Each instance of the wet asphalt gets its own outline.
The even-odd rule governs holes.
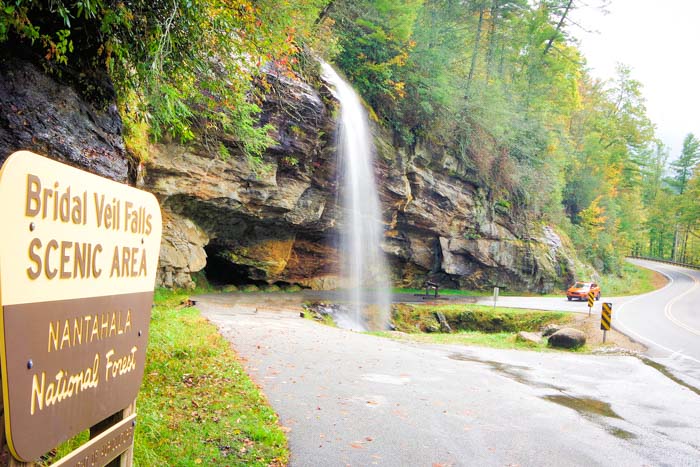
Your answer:
[[[260,384],[288,433],[292,466],[423,466],[698,465],[700,461],[700,395],[637,358],[629,356],[599,356],[552,352],[529,352],[457,346],[412,344],[330,327],[301,318],[290,299],[251,298],[241,301],[239,294],[197,297],[197,307],[217,326],[245,361],[249,374]]]

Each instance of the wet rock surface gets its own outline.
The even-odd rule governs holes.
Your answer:
[[[17,150],[29,150],[119,182],[128,182],[128,160],[122,137],[122,122],[114,102],[108,103],[102,108],[86,101],[70,86],[57,81],[35,65],[25,60],[0,56],[0,163]]]

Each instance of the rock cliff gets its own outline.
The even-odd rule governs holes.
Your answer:
[[[96,105],[85,100],[70,86],[44,74],[42,70],[28,61],[17,58],[0,56],[0,163],[15,151],[23,149],[35,152],[120,182],[126,182],[129,174],[127,154],[122,137],[122,123],[115,104]]]
[[[56,81],[25,61],[4,59],[0,71],[0,161],[17,149],[28,149],[153,192],[159,199],[164,212],[164,229],[158,281],[163,286],[192,287],[191,273],[205,269],[209,278],[220,283],[298,285],[320,289],[331,288],[338,284],[337,232],[343,228],[337,194],[334,136],[337,104],[324,84],[315,86],[270,71],[266,79],[272,85],[263,106],[263,123],[273,123],[275,143],[258,163],[236,156],[222,161],[217,147],[204,145],[154,144],[140,173],[131,171],[121,135],[121,121],[114,105],[96,106],[82,99],[71,87]],[[378,155],[376,164],[387,229],[383,246],[391,262],[395,283],[420,287],[427,278],[450,287],[487,287],[495,285],[543,292],[571,279],[574,257],[552,228],[528,220],[526,214],[504,202],[492,199],[489,189],[472,180],[461,162],[443,150],[418,148],[410,154],[393,147],[380,128],[375,128]],[[235,155],[235,142],[221,134],[221,142]]]
[[[223,281],[296,284],[314,288],[332,288],[338,283],[337,234],[343,227],[337,195],[334,139],[336,103],[323,85],[319,91],[302,82],[272,75],[267,77],[274,89],[264,106],[264,121],[274,123],[276,145],[267,152],[264,163],[256,166],[241,158],[223,161],[205,147],[155,146],[142,186],[157,194],[168,212],[193,221],[206,233],[206,246],[200,242],[198,258],[207,250],[209,275]],[[525,215],[509,208],[507,203],[490,201],[488,190],[470,181],[464,165],[447,153],[420,148],[410,156],[392,146],[379,128],[374,128],[378,148],[377,171],[387,230],[383,247],[390,260],[396,284],[421,287],[426,278],[451,287],[481,288],[496,285],[517,289],[547,291],[573,277],[573,257],[551,227],[528,222]],[[168,272],[185,280],[183,273],[197,270],[192,264],[170,271],[173,261],[161,258]]]

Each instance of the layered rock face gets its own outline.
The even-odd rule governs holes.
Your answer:
[[[161,282],[168,286],[168,277],[174,277],[174,285],[181,286],[188,284],[186,275],[202,268],[198,258],[206,255],[214,280],[226,282],[292,283],[314,288],[333,288],[337,282],[337,254],[333,246],[333,227],[337,218],[335,172],[336,163],[332,140],[335,124],[332,116],[333,108],[324,102],[329,95],[324,97],[305,83],[270,74],[267,78],[274,88],[264,104],[263,120],[275,127],[274,139],[278,143],[268,150],[262,163],[252,162],[243,157],[234,157],[224,161],[215,152],[204,146],[154,145],[141,185],[158,196],[164,210],[173,219],[172,228],[178,230],[185,220],[190,220],[201,229],[203,236],[187,247],[175,247],[166,234],[161,254]],[[225,145],[235,152],[235,142],[223,140]],[[185,232],[173,236],[183,238],[189,236]],[[198,259],[193,261],[186,260],[185,256]]]
[[[198,249],[197,257],[208,254],[207,274],[225,282],[294,283],[322,290],[338,286],[338,252],[335,242],[339,230],[344,228],[337,193],[333,114],[337,105],[325,89],[318,91],[301,82],[272,75],[267,78],[276,88],[264,106],[264,121],[275,124],[277,145],[268,151],[263,164],[256,166],[241,158],[223,161],[206,148],[159,145],[153,148],[153,156],[147,167],[143,187],[157,194],[165,210],[182,219],[188,219],[201,228],[208,240],[191,243],[186,255]],[[528,224],[516,211],[489,199],[488,192],[470,181],[464,165],[447,154],[420,149],[410,157],[391,146],[377,128],[377,175],[387,227],[383,247],[391,262],[394,282],[402,285],[420,287],[427,279],[452,287],[480,288],[494,286],[542,291],[548,291],[573,277],[573,260],[554,231],[548,227]],[[175,268],[166,255],[161,258],[163,284],[170,285],[165,274],[179,278],[174,285],[183,286],[188,273],[195,270],[202,261]],[[166,237],[165,249],[173,251]]]
[[[507,203],[490,201],[488,191],[469,181],[468,173],[456,159],[445,153],[424,151],[419,148],[412,158],[396,156],[382,172],[386,177],[383,184],[385,203],[388,207],[387,218],[391,219],[384,248],[392,259],[397,280],[407,286],[420,287],[426,279],[449,287],[475,289],[497,286],[517,290],[548,291],[571,280],[573,276],[574,258],[551,227],[528,223],[524,214],[510,208]]]
[[[114,105],[96,106],[84,101],[71,87],[57,82],[32,65],[17,59],[3,59],[0,73],[0,161],[16,150],[28,149],[119,181],[132,183],[157,195],[163,209],[164,228],[158,282],[166,287],[193,287],[191,274],[204,269],[210,279],[223,283],[294,284],[317,289],[331,289],[339,284],[337,234],[344,228],[337,193],[337,165],[334,139],[337,104],[323,84],[318,90],[300,81],[270,73],[267,79],[273,86],[263,106],[263,123],[273,123],[276,144],[266,152],[260,164],[236,155],[225,161],[219,157],[218,141],[210,147],[203,145],[155,144],[141,174],[131,172],[121,136],[121,121]],[[572,278],[573,256],[551,228],[526,221],[526,216],[506,203],[492,200],[487,189],[472,181],[463,164],[443,151],[419,148],[411,156],[393,147],[379,129],[375,127],[377,148],[376,170],[386,227],[383,248],[391,262],[394,282],[406,286],[421,286],[426,279],[451,287],[481,288],[495,286],[546,292]],[[235,140],[221,139],[232,155],[238,153]]]
[[[97,106],[85,100],[70,86],[57,82],[32,63],[18,58],[0,57],[0,163],[17,150],[28,150],[117,181],[126,182],[128,178],[128,160],[122,137],[122,123],[115,104]]]

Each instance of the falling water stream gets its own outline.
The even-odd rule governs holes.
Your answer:
[[[337,141],[341,203],[344,215],[341,231],[341,261],[347,311],[335,316],[338,326],[355,330],[382,329],[388,324],[391,298],[386,261],[380,246],[383,234],[380,204],[374,174],[374,147],[365,110],[353,88],[341,78],[329,64],[322,63],[323,76],[334,88],[334,94],[340,103],[340,116],[338,124]]]

